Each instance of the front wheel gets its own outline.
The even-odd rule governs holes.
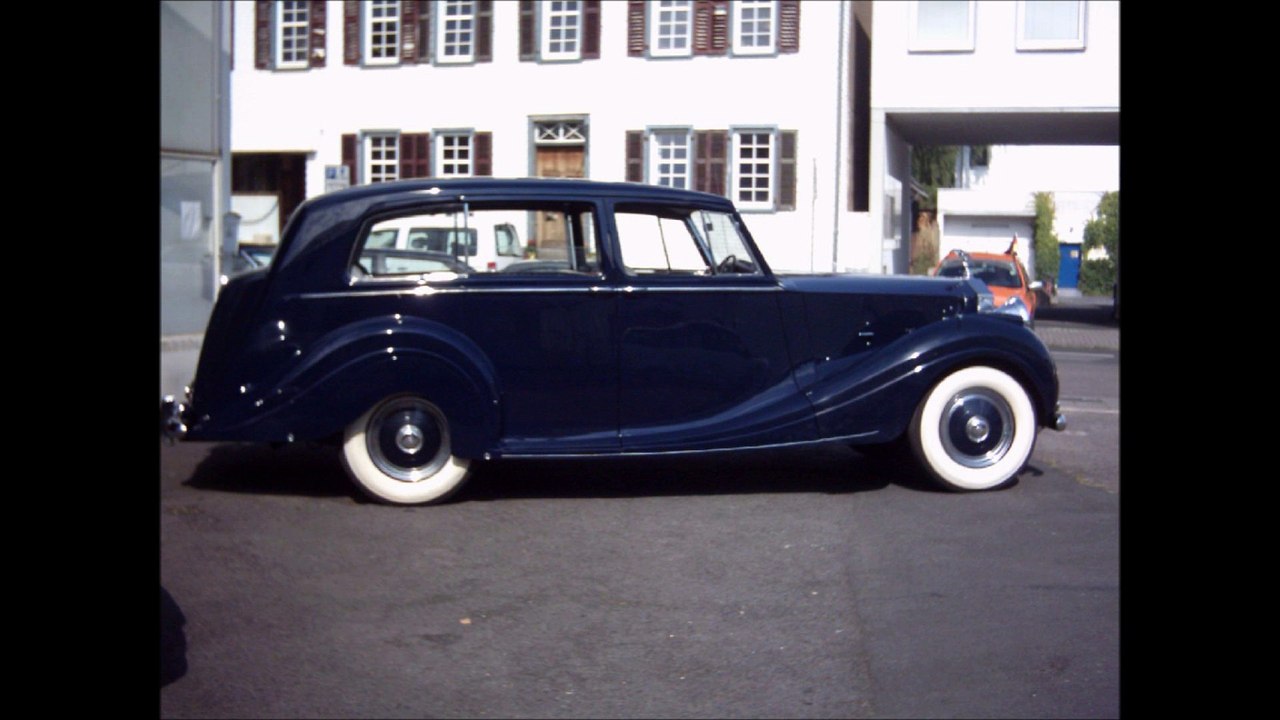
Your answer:
[[[974,366],[955,371],[936,384],[917,408],[909,429],[910,443],[913,453],[933,479],[948,489],[962,491],[994,489],[1008,483],[1025,464],[1031,455],[1037,431],[1035,412],[1028,394],[1021,384],[1006,373],[990,367]]]
[[[416,396],[400,395],[382,401],[347,427],[343,439],[342,456],[347,472],[359,487],[377,500],[394,504],[423,504],[442,501],[457,491],[468,477],[470,461],[452,456],[448,423],[443,413],[434,405]]]

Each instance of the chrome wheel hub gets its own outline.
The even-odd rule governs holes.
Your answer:
[[[972,416],[966,423],[965,430],[967,438],[974,443],[981,443],[990,435],[990,425],[984,417],[978,416]]]
[[[1015,428],[1012,410],[1006,400],[998,394],[984,388],[970,388],[962,391],[953,396],[943,411],[939,424],[939,433],[946,453],[954,461],[968,468],[981,468],[990,466],[1000,461],[1007,453],[1012,443]]]
[[[418,398],[402,397],[385,403],[370,417],[366,431],[366,445],[370,458],[377,468],[392,478],[404,482],[417,482],[433,475],[447,463],[451,453],[445,419],[436,407]]]
[[[413,455],[423,448],[423,433],[421,429],[414,425],[406,424],[397,431],[396,444],[401,450],[407,454]]]

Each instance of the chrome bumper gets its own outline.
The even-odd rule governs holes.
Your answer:
[[[1064,414],[1061,412],[1059,407],[1055,406],[1054,417],[1052,426],[1054,430],[1059,431],[1065,430],[1067,426],[1067,422]]]
[[[167,395],[162,398],[160,413],[160,427],[162,437],[171,442],[183,439],[188,431],[183,419],[183,415],[186,409],[186,404],[178,401],[173,395]]]

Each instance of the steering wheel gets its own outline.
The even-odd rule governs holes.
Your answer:
[[[716,267],[717,274],[724,273],[732,273],[737,272],[737,259],[735,255],[729,254],[720,261]]]

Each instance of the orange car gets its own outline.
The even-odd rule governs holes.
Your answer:
[[[1037,291],[1044,285],[1039,281],[1031,282],[1026,270],[1011,244],[1005,254],[975,252],[971,253],[960,250],[952,250],[933,271],[934,276],[976,278],[985,282],[994,297],[995,306],[1017,314],[1022,317],[1024,323],[1029,325],[1033,322],[1037,305]]]

